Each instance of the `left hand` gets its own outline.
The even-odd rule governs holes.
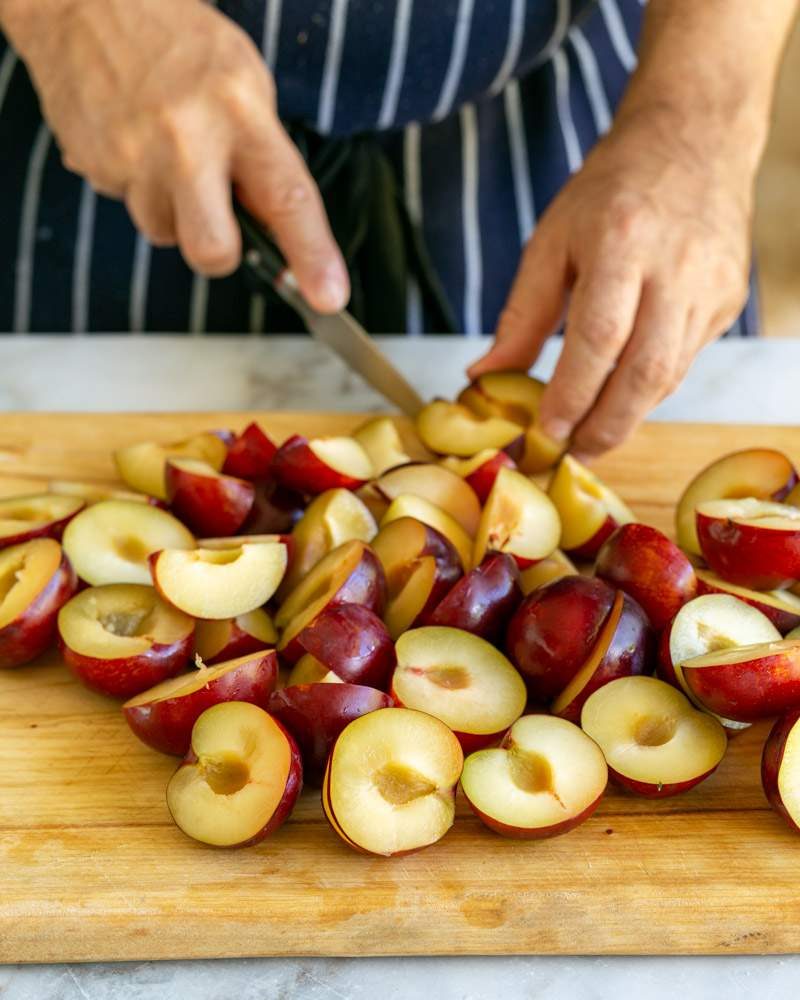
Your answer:
[[[571,441],[571,452],[587,460],[622,442],[655,405],[677,388],[700,349],[721,335],[734,321],[747,300],[754,174],[751,165],[714,146],[708,133],[695,145],[665,111],[640,109],[620,119],[547,209],[525,250],[507,305],[500,319],[493,348],[468,371],[472,378],[487,370],[529,368],[566,313],[565,339],[560,359],[541,404],[541,428],[558,442]]]

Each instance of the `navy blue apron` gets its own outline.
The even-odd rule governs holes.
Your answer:
[[[419,230],[459,330],[471,336],[493,332],[524,246],[544,209],[608,127],[635,62],[643,0],[310,0],[219,0],[217,7],[247,30],[276,77],[281,117],[330,137],[376,134],[395,174],[408,215]],[[269,299],[254,291],[241,271],[225,279],[207,280],[190,272],[175,249],[154,249],[133,229],[123,205],[100,196],[63,168],[24,67],[0,35],[0,331],[21,333],[146,331],[187,333],[268,332],[285,324]],[[413,274],[405,281],[405,327],[409,335],[438,332]],[[759,331],[755,291],[731,333],[754,336]]]

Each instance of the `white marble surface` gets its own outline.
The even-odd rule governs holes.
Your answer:
[[[376,410],[387,405],[336,358],[306,338],[194,337],[0,337],[0,410],[120,410],[305,409]],[[739,340],[714,343],[702,353],[680,390],[653,413],[654,419],[726,422],[800,423],[800,340],[749,341]],[[463,385],[465,366],[481,354],[485,345],[477,339],[437,337],[418,338],[389,337],[380,339],[387,353],[425,396],[450,395]],[[548,377],[560,348],[555,340],[547,345],[535,373]]]
[[[130,963],[62,966],[0,967],[0,999],[5,1000],[226,1000],[233,996],[241,1000],[321,1000],[433,998],[437,1000],[517,1000],[569,1000],[635,996],[650,1000],[699,1000],[751,996],[771,1000],[793,995],[800,968],[800,956],[783,957],[663,958],[557,958],[265,959],[207,962]],[[0,337],[0,410],[35,410],[378,409],[384,404],[337,361],[304,339],[84,338]],[[715,343],[703,353],[681,390],[657,409],[656,419],[800,424],[800,341],[746,342]],[[482,350],[478,341],[441,338],[418,340],[386,338],[385,349],[425,395],[449,395],[462,383],[464,366]],[[559,347],[550,343],[536,371],[548,375]]]
[[[0,996],[5,1000],[229,1000],[442,1000],[690,1000],[785,1000],[796,995],[800,957],[784,958],[734,957],[664,958],[592,958],[478,957],[382,959],[265,959],[57,966],[0,967]]]

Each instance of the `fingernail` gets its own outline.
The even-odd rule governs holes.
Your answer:
[[[315,305],[320,311],[329,312],[338,312],[346,307],[349,297],[349,277],[343,264],[335,261],[317,272],[315,284]]]
[[[340,277],[330,274],[322,279],[317,289],[317,300],[319,308],[324,311],[337,312],[345,308],[349,294],[347,283]]]
[[[540,425],[540,429],[549,437],[553,440],[559,443],[563,443],[568,440],[571,432],[571,427],[568,422],[557,418],[550,418],[552,419],[543,420]]]
[[[497,343],[495,343],[482,355],[476,361],[471,364],[467,370],[468,376],[473,379],[487,371],[499,370],[503,366],[497,364],[496,359],[499,352]]]
[[[483,372],[485,358],[481,358],[466,369],[467,377],[473,380]]]

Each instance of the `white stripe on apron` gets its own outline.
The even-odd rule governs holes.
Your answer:
[[[84,181],[82,186],[77,228],[77,234],[73,265],[72,302],[72,331],[77,334],[87,333],[89,314],[89,285],[93,245],[96,202],[96,195],[90,184]]]
[[[266,308],[266,300],[264,295],[259,293],[251,294],[249,314],[249,332],[253,335],[258,335],[263,331]]]
[[[189,332],[194,335],[202,335],[205,331],[207,320],[207,312],[209,289],[208,277],[198,274],[194,274],[191,292],[189,319]]]
[[[463,71],[468,45],[474,7],[474,0],[460,0],[459,8],[457,14],[453,42],[450,59],[439,99],[432,116],[433,122],[441,120],[448,116],[452,110],[457,90]]]
[[[393,124],[396,114],[399,97],[404,78],[413,5],[414,0],[399,0],[394,23],[389,66],[377,128],[384,129],[388,128]]]
[[[16,266],[15,289],[14,329],[17,334],[29,333],[37,223],[43,175],[52,135],[44,121],[39,127],[31,152],[23,195]]]
[[[406,206],[411,221],[416,227],[422,228],[422,203],[420,149],[420,125],[411,123],[404,131],[403,161],[404,177],[404,191]],[[416,278],[410,276],[407,285],[407,318],[406,323],[408,335],[417,336],[423,332],[423,316],[421,294]]]
[[[568,29],[571,15],[571,0],[558,0],[556,18],[553,31],[549,41],[532,65],[532,69],[538,68],[551,59],[553,55],[562,45]]]
[[[138,233],[135,247],[129,298],[129,322],[131,331],[135,333],[141,333],[145,330],[151,253],[151,246],[142,235]]]
[[[423,331],[423,317],[422,298],[420,288],[416,279],[413,276],[408,278],[407,289],[407,318],[406,335],[411,336],[421,336]]]
[[[518,82],[512,81],[506,88],[504,94],[504,107],[511,154],[511,165],[517,211],[520,244],[521,248],[527,243],[533,231],[535,223],[535,210],[525,129]]]
[[[15,53],[9,46],[6,50],[0,63],[0,110],[1,112],[14,70],[17,64],[17,58]]]
[[[269,0],[266,10],[262,46],[265,62],[270,70],[274,71],[277,59],[280,29],[280,22],[282,10],[282,0]]]
[[[525,19],[525,0],[512,0],[508,40],[505,54],[499,70],[489,89],[489,94],[494,97],[501,92],[513,73],[518,61],[524,37]]]
[[[347,18],[348,0],[334,0],[331,16],[331,22],[322,80],[318,107],[317,130],[323,134],[329,133],[333,124],[338,84]]]
[[[478,206],[479,192],[479,152],[477,115],[474,105],[470,104],[462,106],[460,114],[462,141],[463,186],[462,205],[465,269],[464,314],[465,333],[469,336],[479,336],[482,332],[482,272],[483,268]]]
[[[603,136],[609,129],[612,122],[612,116],[594,52],[581,31],[578,27],[574,27],[568,32],[568,37],[576,54],[598,134]]]
[[[559,49],[554,55],[552,61],[556,87],[556,105],[559,122],[563,138],[568,166],[571,173],[575,173],[581,167],[583,158],[580,144],[572,115],[570,100],[570,74],[568,61],[563,51]]]
[[[619,9],[615,0],[599,0],[600,9],[608,31],[611,42],[622,65],[628,73],[632,73],[636,68],[638,62],[636,54],[631,44]]]

